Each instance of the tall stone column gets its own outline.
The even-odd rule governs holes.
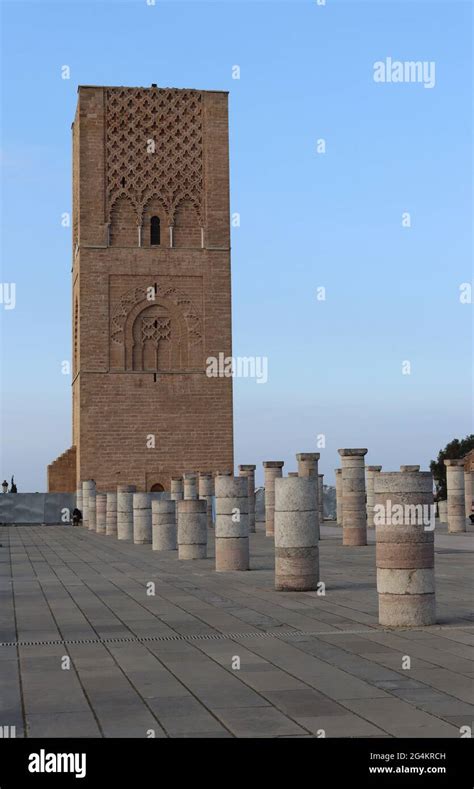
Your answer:
[[[80,510],[81,514],[83,514],[83,499],[82,484],[81,486],[77,488],[76,495],[76,508]]]
[[[319,579],[319,556],[318,543],[319,535],[316,526],[318,519],[318,503],[317,488],[311,477],[288,478],[275,479],[275,589],[285,591],[307,591],[316,590]]]
[[[364,458],[368,450],[364,448],[344,448],[338,450],[341,457],[342,467],[343,528],[343,545],[352,546],[362,546],[367,544],[365,485],[365,469]]]
[[[248,482],[248,489],[249,529],[249,533],[256,533],[255,512],[255,475],[256,465],[248,464],[243,465],[239,465],[239,475],[247,478]]]
[[[264,473],[265,497],[265,522],[266,536],[274,536],[274,513],[275,491],[275,479],[282,476],[282,469],[285,461],[263,461]]]
[[[206,501],[207,505],[207,528],[213,528],[212,509],[212,499],[214,495],[214,479],[211,472],[199,472],[199,498]]]
[[[465,500],[464,481],[464,459],[450,459],[443,461],[446,467],[447,489],[448,533],[466,532]]]
[[[316,491],[317,508],[316,529],[319,541],[320,535],[321,516],[319,503],[320,499],[320,486],[318,468],[318,462],[320,458],[320,453],[298,453],[296,456],[298,467],[298,476],[302,478],[312,478],[315,485]]]
[[[472,471],[465,468],[464,471],[464,478],[465,500],[465,517],[468,518],[471,513],[472,502],[473,494],[473,481],[472,479],[473,475]]]
[[[324,478],[324,474],[318,474],[318,503],[319,521],[319,525],[322,525],[324,521],[324,484],[323,482]]]
[[[382,465],[368,465],[366,468],[366,484],[367,500],[366,504],[367,516],[367,528],[374,528],[374,476],[382,470]]]
[[[152,549],[159,551],[172,551],[177,549],[176,503],[174,500],[152,500]]]
[[[106,535],[117,537],[117,492],[109,492],[105,495],[107,496],[106,505]]]
[[[152,541],[152,521],[151,504],[152,498],[150,493],[142,492],[133,493],[133,540],[134,544],[150,544]]]
[[[335,471],[335,477],[336,499],[336,517],[337,525],[342,526],[343,524],[342,492],[342,469],[338,468]]]
[[[436,620],[435,605],[434,554],[433,482],[431,472],[379,472],[374,479],[376,543],[377,590],[379,597],[379,624],[388,627],[416,627],[433,624]]]
[[[89,489],[88,508],[88,530],[96,532],[96,486],[94,483],[94,487]]]
[[[207,557],[207,506],[205,501],[196,499],[185,499],[176,502],[178,513],[177,539],[178,545],[178,558],[182,560],[203,559]]]
[[[95,492],[95,484],[94,480],[87,480],[82,482],[83,504],[83,517],[82,524],[85,528],[89,529],[89,499],[91,492]]]
[[[187,473],[183,475],[184,483],[184,500],[194,500],[198,499],[198,495],[197,476],[195,473]]]
[[[106,523],[107,501],[107,494],[98,492],[96,494],[96,533],[101,534],[106,534]]]
[[[117,536],[118,540],[133,541],[133,495],[136,490],[136,485],[119,485],[117,488]]]
[[[447,523],[447,500],[440,500],[442,501],[438,501],[438,509],[439,519],[440,523]]]
[[[225,475],[217,475],[215,481],[216,503],[216,518],[215,543],[216,571],[249,570],[249,536],[248,526],[249,522],[248,489],[248,479],[244,477],[236,477]]]
[[[177,523],[177,502],[184,499],[184,485],[182,477],[171,477],[171,492],[170,499],[175,502],[176,506],[175,510],[176,514],[176,525]]]

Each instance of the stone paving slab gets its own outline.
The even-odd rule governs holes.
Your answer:
[[[326,594],[275,592],[273,572],[273,541],[265,536],[260,524],[251,539],[251,572],[214,573],[213,533],[209,532],[209,559],[179,563],[176,552],[160,553],[78,528],[63,526],[0,526],[0,642],[22,642],[15,646],[0,646],[0,726],[16,726],[16,736],[49,737],[459,737],[459,727],[472,724],[474,716],[474,630],[472,612],[473,533],[449,536],[443,526],[435,534],[438,625],[414,630],[390,631],[378,627],[374,534],[369,530],[369,546],[359,548],[342,547],[340,528],[325,523],[320,544],[321,579],[326,583]],[[404,657],[410,656],[410,668],[403,668]],[[155,586],[153,595],[147,594],[151,581]]]

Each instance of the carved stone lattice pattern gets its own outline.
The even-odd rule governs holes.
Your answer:
[[[154,341],[157,345],[160,340],[170,340],[170,318],[150,317],[143,317],[141,325],[141,334],[142,342],[149,340]]]
[[[202,145],[202,98],[200,92],[183,90],[130,88],[114,88],[106,90],[106,195],[109,220],[111,208],[120,195],[130,200],[136,212],[137,224],[141,224],[143,211],[146,204],[152,198],[160,201],[172,226],[176,207],[185,198],[192,202],[202,225],[202,190],[203,168]],[[150,140],[154,145],[154,152],[150,151]]]
[[[156,293],[156,300],[169,300],[175,307],[179,307],[187,326],[190,346],[198,344],[202,340],[201,322],[198,312],[191,300],[174,287],[158,287]],[[147,299],[149,288],[143,286],[130,289],[122,296],[112,317],[111,338],[114,343],[123,344],[124,340],[124,328],[127,316],[136,305],[142,302],[151,306],[155,302]],[[160,327],[160,321],[168,320],[154,317],[149,319],[153,322],[157,321]],[[168,337],[162,339],[169,339],[169,326],[168,329]],[[166,330],[165,325],[161,329]]]

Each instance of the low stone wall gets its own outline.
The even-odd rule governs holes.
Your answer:
[[[71,493],[20,493],[14,494],[0,494],[0,524],[4,525],[27,524],[55,524],[69,521],[75,506],[75,494]]]

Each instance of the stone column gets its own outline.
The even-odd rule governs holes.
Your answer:
[[[298,476],[303,477],[318,477],[318,462],[320,458],[320,453],[298,453],[296,457],[298,465]]]
[[[205,559],[207,556],[207,509],[206,502],[202,500],[190,499],[176,501],[178,513],[177,541],[178,543],[178,558],[183,560],[200,559]]]
[[[431,472],[380,472],[375,477],[375,506],[377,589],[379,597],[379,624],[388,627],[415,627],[433,624],[435,620],[434,538],[433,482]]]
[[[458,533],[466,531],[465,502],[464,479],[464,459],[451,459],[443,461],[446,467],[447,489],[448,533]]]
[[[76,508],[80,510],[81,514],[83,514],[83,499],[82,484],[81,487],[78,487],[76,493]]]
[[[177,501],[184,499],[184,492],[183,477],[171,477],[171,492],[170,499],[175,501],[176,506],[175,510],[176,514],[176,524],[177,522]]]
[[[274,512],[275,490],[275,479],[282,476],[282,469],[285,461],[267,461],[263,462],[264,472],[265,498],[265,522],[266,536],[273,536],[274,532]]]
[[[98,492],[96,495],[96,532],[99,534],[106,534],[106,524],[107,502],[107,494]]]
[[[338,468],[335,471],[335,477],[336,499],[336,517],[337,525],[342,526],[342,516],[343,512],[342,507],[342,469]]]
[[[438,509],[439,519],[440,523],[447,523],[447,500],[442,500],[438,502]]]
[[[415,472],[420,471],[420,465],[401,465],[400,468],[400,472]]]
[[[225,475],[217,475],[215,481],[216,503],[215,552],[216,562],[216,571],[249,570],[249,536],[248,526],[249,522],[248,489],[248,478],[240,476],[236,477]]]
[[[343,545],[352,546],[362,546],[367,544],[365,485],[365,469],[364,458],[368,450],[364,448],[345,448],[337,450],[341,457],[342,469],[343,530]]]
[[[288,472],[288,477],[291,478],[295,478],[299,476],[298,472]]]
[[[106,493],[107,498],[106,503],[106,536],[117,536],[117,492]]]
[[[468,518],[471,513],[473,490],[472,474],[471,470],[464,469],[464,478],[465,500],[465,517]]]
[[[184,481],[184,499],[189,500],[194,500],[198,499],[197,477],[195,473],[187,473],[183,475]]]
[[[276,479],[275,484],[275,589],[285,591],[309,591],[316,590],[319,579],[319,556],[318,543],[319,535],[316,527],[318,520],[318,504],[317,487],[310,477],[288,478]]]
[[[318,474],[318,502],[319,522],[319,526],[323,525],[324,519],[324,482],[323,484],[324,474]]]
[[[367,528],[374,528],[374,480],[375,474],[380,472],[382,469],[382,465],[368,465],[366,468],[366,482],[367,500],[366,504],[367,518]]]
[[[94,483],[94,487],[89,489],[88,506],[88,529],[92,531],[96,532],[96,487]]]
[[[88,480],[82,482],[83,502],[83,527],[89,528],[89,498],[91,491],[95,491],[95,482],[92,480]]]
[[[207,528],[213,528],[212,509],[212,499],[214,495],[214,479],[211,472],[199,472],[199,498],[206,501],[207,505]]]
[[[314,481],[316,490],[317,508],[316,531],[317,529],[318,541],[320,537],[320,533],[321,517],[319,504],[320,494],[320,488],[318,468],[318,462],[320,458],[320,453],[298,453],[296,456],[298,467],[298,476],[302,478],[311,477]]]
[[[239,475],[247,478],[248,482],[248,501],[249,519],[248,517],[249,525],[249,533],[256,533],[255,516],[255,475],[256,465],[247,464],[245,465],[239,465]]]
[[[159,551],[172,551],[177,549],[176,503],[174,500],[152,500],[152,549]]]
[[[136,485],[117,485],[117,538],[120,540],[133,541],[133,495],[136,490]]]
[[[144,492],[133,493],[133,540],[134,544],[150,544],[152,541],[152,531],[151,494]]]

